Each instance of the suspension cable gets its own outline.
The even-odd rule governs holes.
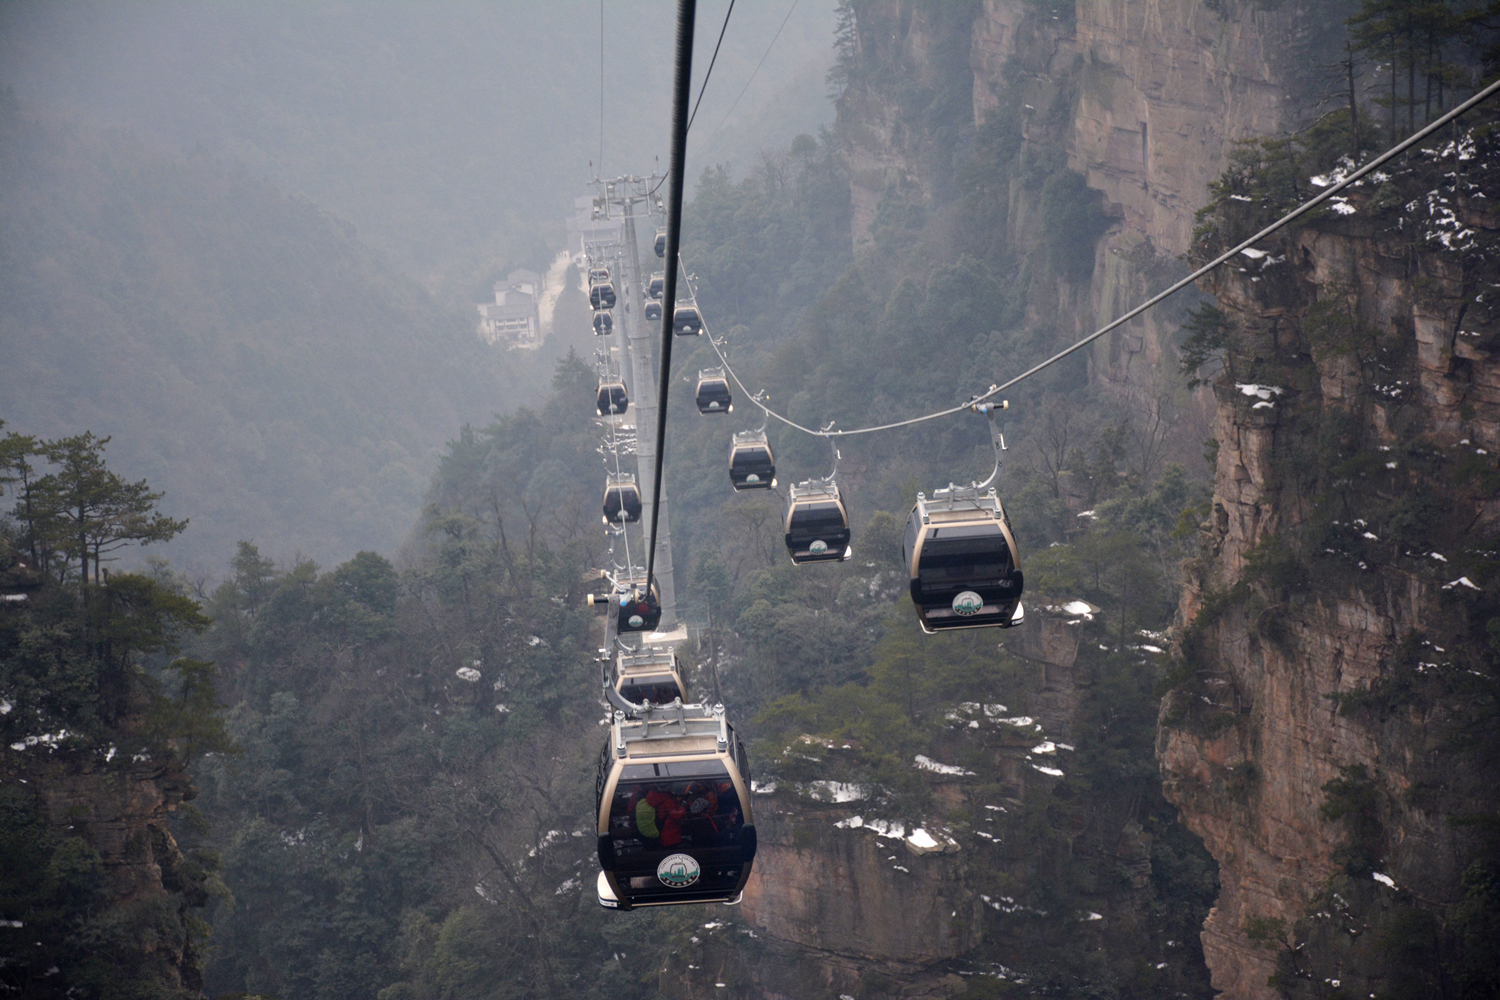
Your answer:
[[[730,0],[723,24],[702,84],[687,123],[687,129],[690,130],[694,121],[705,92],[714,67],[735,2],[735,0]]]
[[[600,118],[599,131],[599,165],[595,176],[603,176],[603,168],[604,132],[605,126],[605,77],[604,73],[605,41],[604,0],[600,0],[599,20],[600,45],[599,64],[600,86],[599,113]]]
[[[709,142],[718,134],[733,112],[745,95],[760,69],[763,65],[798,4],[799,0],[794,0],[777,31],[748,80],[745,86],[737,97],[724,117],[709,138]]]
[[[794,429],[814,437],[845,437],[901,428],[963,412],[1049,367],[1145,312],[1258,242],[1276,232],[1410,148],[1431,134],[1500,91],[1500,79],[1390,149],[1330,186],[1276,221],[1133,309],[1068,347],[1002,384],[995,385],[960,404],[920,416],[883,424],[845,430],[821,431],[804,426],[770,408],[746,387],[732,368],[710,332],[709,339],[726,370],[749,399],[769,416]],[[696,308],[696,291],[689,281],[688,285]]]
[[[646,586],[648,596],[654,575],[660,508],[673,340],[677,277],[679,261],[684,167],[686,152],[688,105],[690,94],[692,51],[697,0],[679,0],[674,67],[672,128],[669,173],[670,177],[665,256],[665,274],[661,331],[662,341],[662,359],[658,381],[657,445],[653,474],[653,489]]]

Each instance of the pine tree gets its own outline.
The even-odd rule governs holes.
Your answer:
[[[30,518],[33,543],[61,556],[60,577],[73,562],[78,566],[80,591],[85,594],[93,562],[93,576],[98,576],[106,555],[131,542],[143,544],[168,540],[185,529],[188,521],[172,519],[154,509],[163,494],[151,491],[145,479],[132,484],[107,468],[104,462],[104,448],[111,438],[86,433],[41,444],[39,453],[57,468],[33,482],[25,499]]]

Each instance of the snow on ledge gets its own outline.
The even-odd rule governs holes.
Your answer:
[[[917,768],[936,773],[948,775],[971,776],[976,773],[954,765],[947,765],[933,760],[923,755],[919,754],[914,757]]]
[[[1235,387],[1247,396],[1257,397],[1262,400],[1270,400],[1273,395],[1278,396],[1284,393],[1284,389],[1280,387],[1251,384],[1244,384],[1236,383]]]

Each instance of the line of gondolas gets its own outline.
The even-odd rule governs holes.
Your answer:
[[[732,433],[727,461],[733,491],[777,489],[776,466],[767,426],[772,418],[793,430],[828,441],[834,470],[788,487],[784,541],[793,564],[847,560],[852,553],[849,513],[838,479],[838,438],[888,430],[968,412],[988,419],[996,464],[987,480],[918,494],[905,529],[903,555],[918,621],[926,633],[959,628],[1012,627],[1023,622],[1023,577],[1013,531],[997,490],[1006,444],[995,418],[1009,406],[997,395],[1107,334],[1305,214],[1500,90],[1497,82],[1150,299],[1019,375],[943,410],[876,426],[836,430],[832,421],[815,431],[770,408],[763,394],[751,394],[729,364],[721,341],[708,329],[689,274],[678,296],[680,229],[694,0],[678,0],[671,163],[667,175],[595,180],[594,221],[608,223],[586,241],[594,332],[607,338],[623,327],[625,340],[599,352],[598,414],[609,430],[601,449],[607,468],[602,517],[610,534],[611,568],[599,572],[607,591],[589,599],[606,610],[600,661],[604,696],[612,711],[596,779],[599,903],[614,908],[694,902],[738,902],[756,853],[748,757],[722,705],[691,701],[674,651],[687,632],[677,625],[667,508],[661,489],[672,345],[676,338],[707,336],[723,367],[700,370],[694,399],[700,413],[711,418],[733,413],[732,384],[763,414],[759,428]],[[637,206],[664,223],[653,243],[664,270],[642,279],[635,227]],[[644,571],[631,557],[629,530],[650,509]],[[647,323],[661,323],[660,381],[655,376]],[[638,395],[632,401],[622,373],[629,358]],[[638,476],[623,472],[622,455],[636,458]],[[666,204],[655,192],[670,179]],[[647,433],[636,434],[637,415],[647,423]]]
[[[610,566],[598,572],[602,588],[588,602],[605,610],[599,663],[609,731],[598,760],[596,795],[599,872],[596,884],[599,904],[618,909],[692,902],[738,902],[757,849],[750,794],[750,768],[743,743],[728,719],[723,705],[692,698],[676,650],[688,634],[676,621],[667,536],[659,538],[655,578],[637,561],[650,545],[644,538],[632,543],[631,532],[643,530],[643,512],[653,506],[655,447],[648,434],[655,410],[655,383],[649,324],[661,322],[665,283],[662,273],[642,275],[636,221],[664,221],[665,205],[654,193],[659,176],[596,180],[592,216],[597,226],[584,237],[594,329],[606,346],[595,353],[599,379],[594,411],[605,432],[599,450],[606,465],[602,517],[608,537]],[[654,246],[656,257],[666,256],[666,231],[659,229]],[[678,333],[691,328],[690,316],[673,315]],[[718,409],[729,412],[728,385],[721,380],[724,395]]]
[[[752,868],[757,842],[752,810],[750,762],[723,705],[691,698],[675,651],[687,633],[677,622],[666,499],[661,493],[666,397],[674,338],[708,334],[691,281],[678,296],[680,228],[694,3],[681,0],[678,10],[672,161],[667,176],[595,178],[591,230],[584,239],[594,331],[608,345],[596,353],[599,376],[595,410],[607,432],[600,447],[607,471],[602,506],[611,566],[598,572],[603,591],[588,600],[605,611],[599,662],[609,733],[597,761],[596,796],[600,905],[615,909],[697,902],[738,903]],[[968,627],[1008,627],[1021,623],[1022,576],[1013,534],[995,487],[1005,443],[994,419],[1004,402],[973,405],[990,423],[997,460],[986,481],[917,495],[903,543],[913,599],[923,631]],[[822,431],[832,450],[833,468],[827,476],[789,485],[785,513],[785,543],[793,564],[843,561],[852,556],[849,512],[837,479],[839,452],[830,424]],[[728,460],[731,490],[777,490],[776,467],[765,423],[773,413],[758,396],[751,399],[765,416],[759,428],[731,433]],[[732,381],[743,389],[712,334],[708,335],[724,366],[699,371],[694,399],[699,413],[709,418],[733,413]],[[636,211],[659,224],[652,247],[663,268],[647,277],[641,272]],[[650,533],[635,548],[647,562],[644,571],[632,556],[631,525],[641,527],[650,509]],[[658,382],[647,323],[661,326],[660,378]],[[632,398],[624,376],[628,363],[636,392]],[[623,470],[627,456],[636,459],[636,474]],[[670,179],[666,202],[655,192]]]

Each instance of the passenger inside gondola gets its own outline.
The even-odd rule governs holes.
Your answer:
[[[675,849],[707,849],[736,847],[743,823],[739,800],[724,764],[719,761],[689,761],[668,763],[625,765],[611,805],[610,828],[618,858],[647,851]]]
[[[682,842],[682,822],[687,810],[676,796],[654,785],[648,787],[645,794],[637,798],[634,815],[637,829],[643,840],[654,841],[661,847],[674,847]]]

